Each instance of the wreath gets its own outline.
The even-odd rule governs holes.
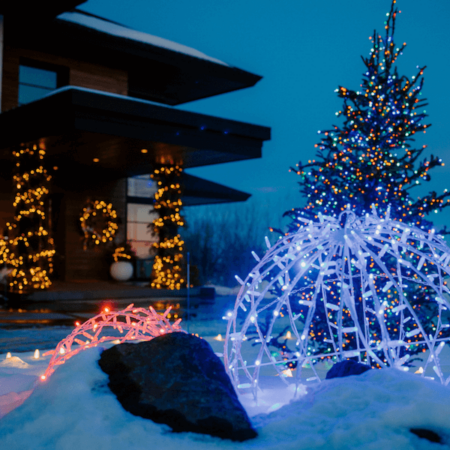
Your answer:
[[[84,250],[86,250],[88,246],[98,245],[112,241],[118,229],[118,218],[116,210],[115,210],[110,202],[108,205],[105,201],[89,201],[83,209],[80,215],[80,219],[81,229],[84,236]],[[100,229],[101,225],[104,228]]]

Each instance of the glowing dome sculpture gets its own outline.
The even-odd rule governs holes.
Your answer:
[[[110,312],[107,307],[99,314],[78,326],[66,338],[59,342],[55,350],[48,351],[42,356],[52,355],[51,359],[44,375],[40,376],[42,381],[46,380],[55,370],[55,366],[63,364],[70,358],[82,351],[96,346],[104,342],[111,341],[118,344],[128,341],[139,340],[150,340],[158,336],[173,332],[184,332],[179,325],[182,319],[179,319],[172,324],[169,321],[167,317],[172,307],[169,307],[163,314],[159,314],[150,306],[148,310],[144,308],[136,308],[131,304],[123,310]],[[121,336],[111,336],[105,335],[101,336],[105,328],[111,330],[111,328],[119,332]]]
[[[224,364],[237,389],[250,388],[256,398],[260,375],[274,375],[287,384],[305,382],[302,373],[307,369],[306,381],[320,381],[321,377],[314,364],[319,361],[335,362],[350,358],[377,368],[392,367],[406,370],[412,353],[424,357],[422,377],[427,372],[438,377],[441,383],[449,384],[450,376],[445,377],[439,359],[439,354],[450,339],[449,308],[450,291],[446,280],[450,271],[450,249],[441,237],[436,235],[434,230],[425,231],[389,218],[389,209],[384,217],[378,216],[376,209],[372,207],[372,214],[358,218],[349,208],[337,218],[320,215],[317,221],[304,220],[305,224],[297,232],[281,238],[272,247],[266,237],[268,249],[262,260],[254,253],[257,264],[244,281],[236,277],[242,286],[236,300],[234,310],[228,313],[228,323],[224,349]],[[314,323],[322,324],[320,330]]]

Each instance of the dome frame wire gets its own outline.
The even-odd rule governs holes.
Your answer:
[[[450,291],[445,282],[450,274],[450,249],[441,236],[437,236],[434,229],[427,232],[390,218],[390,209],[381,218],[373,205],[372,213],[359,218],[348,208],[338,218],[318,214],[319,221],[312,221],[298,217],[306,223],[297,232],[281,238],[272,246],[266,236],[267,251],[262,260],[252,251],[257,263],[244,281],[236,277],[242,286],[237,296],[233,312],[229,316],[224,347],[224,365],[236,388],[241,389],[250,388],[256,398],[259,385],[260,371],[271,367],[287,386],[293,381],[297,386],[302,383],[302,368],[309,363],[314,375],[306,380],[320,382],[320,377],[313,363],[321,359],[332,359],[338,361],[351,358],[374,367],[395,367],[401,370],[408,370],[407,363],[411,356],[411,346],[423,346],[428,352],[422,375],[430,365],[442,384],[449,384],[450,376],[445,377],[438,357],[445,344],[450,340],[449,317],[445,312],[450,309]],[[280,319],[290,327],[291,336],[296,342],[294,351],[275,356],[269,347]],[[313,352],[317,342],[310,330],[316,312],[321,308],[325,313],[327,328],[321,331],[328,336],[322,340],[330,345],[324,353]],[[438,315],[425,322],[410,299],[412,288],[425,295],[431,294],[429,305]],[[295,375],[287,381],[285,370],[289,362],[296,365]],[[387,316],[399,321],[395,331],[388,327]],[[310,280],[310,285],[298,287],[299,281]],[[270,298],[270,292],[278,291],[276,299]]]

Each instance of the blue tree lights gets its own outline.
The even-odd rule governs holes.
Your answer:
[[[423,198],[413,199],[409,191],[422,182],[430,179],[429,170],[444,163],[437,157],[433,156],[420,162],[419,158],[426,146],[416,149],[412,145],[416,134],[425,131],[430,125],[425,123],[426,113],[422,108],[427,105],[422,97],[424,67],[418,67],[417,74],[410,79],[405,76],[400,76],[394,64],[405,48],[406,43],[398,47],[394,41],[395,24],[398,13],[393,0],[385,25],[385,37],[375,31],[371,39],[372,47],[368,58],[362,58],[365,66],[362,83],[358,91],[340,87],[335,91],[343,101],[342,109],[335,114],[343,119],[343,125],[319,132],[323,137],[318,145],[317,159],[304,164],[300,163],[292,170],[300,176],[301,193],[308,199],[304,208],[288,212],[293,219],[289,232],[300,226],[299,215],[309,218],[317,218],[317,211],[330,215],[338,215],[349,204],[358,215],[368,213],[373,203],[381,212],[391,205],[391,215],[400,221],[427,228],[432,224],[423,220],[425,215],[449,205],[448,192],[437,195],[434,191]]]

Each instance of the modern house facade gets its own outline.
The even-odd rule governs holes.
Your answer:
[[[263,142],[270,139],[270,128],[176,109],[176,105],[253,86],[262,78],[232,66],[191,48],[140,32],[76,9],[81,1],[40,2],[38,6],[31,1],[4,1],[0,6],[0,228],[14,216],[12,177],[15,169],[13,151],[27,145],[45,150],[45,166],[52,177],[50,191],[46,205],[48,225],[55,246],[54,277],[63,281],[107,279],[108,269],[104,248],[83,248],[79,219],[84,204],[91,199],[113,203],[121,222],[116,241],[130,240],[139,257],[146,257],[152,238],[146,226],[152,219],[151,211],[155,189],[149,176],[158,164],[181,165],[183,169],[261,157]],[[188,206],[228,202],[245,201],[250,195],[222,185],[184,174],[183,205]]]

